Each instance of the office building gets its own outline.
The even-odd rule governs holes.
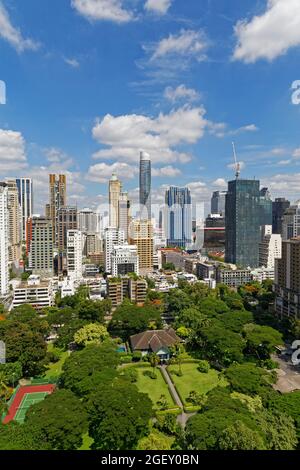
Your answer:
[[[275,267],[275,280],[274,289],[276,296],[276,312],[281,316],[291,316],[300,319],[300,237],[289,240],[283,240],[282,245],[282,255],[281,259],[276,260]]]
[[[82,232],[78,230],[67,230],[67,267],[68,275],[74,280],[78,280],[78,281],[82,278],[83,274],[83,252],[84,236]]]
[[[225,211],[226,197],[227,191],[214,191],[211,200],[211,213],[214,214],[218,214],[224,216],[225,216]]]
[[[152,213],[151,212],[151,159],[149,154],[145,152],[141,152],[140,155],[140,212],[140,216],[141,220],[151,220]]]
[[[130,238],[130,244],[137,246],[138,255],[139,259],[139,270],[141,275],[145,275],[148,273],[153,271],[153,228],[151,220],[136,220],[131,223]]]
[[[225,216],[218,214],[209,214],[205,221],[205,225],[204,230],[202,228],[202,232],[204,232],[204,242],[203,247],[208,249],[212,249],[225,250]]]
[[[53,233],[52,220],[41,217],[34,217],[31,219],[31,240],[29,250],[29,266],[34,275],[39,275],[43,277],[52,277],[54,273],[53,256]]]
[[[111,257],[111,272],[112,276],[123,276],[132,273],[139,274],[139,260],[138,256],[137,247],[133,245],[129,245],[126,243],[122,245],[115,245],[112,252]]]
[[[1,182],[0,185],[0,297],[4,297],[8,293],[9,289],[9,250],[8,246],[9,232],[9,224],[8,201],[8,189],[6,183]]]
[[[53,242],[58,246],[58,240],[59,236],[58,229],[58,212],[60,208],[66,206],[67,202],[66,197],[66,175],[61,175],[49,174],[49,205],[47,206],[46,215],[52,220],[53,238]]]
[[[228,192],[226,198],[226,204],[225,227],[226,232],[225,255],[225,261],[229,263],[238,265],[242,267],[257,267],[259,263],[259,250],[261,217],[261,207],[259,181],[255,180],[247,180],[238,178],[228,183]]]
[[[166,192],[165,199],[166,210],[165,225],[165,232],[167,240],[167,246],[172,247],[178,247],[185,248],[192,244],[192,213],[191,196],[189,188],[170,187]]]
[[[273,234],[282,234],[282,222],[283,216],[286,210],[289,209],[290,205],[290,201],[289,201],[284,198],[276,198],[274,202],[273,200],[272,207],[272,230]]]
[[[27,241],[26,223],[28,218],[31,218],[33,213],[33,186],[31,178],[16,178],[16,182],[18,189],[19,203],[21,210],[21,237],[23,241]]]
[[[22,253],[21,252],[22,233],[21,220],[21,209],[19,203],[19,197],[18,188],[16,180],[7,180],[8,198],[9,229],[9,263],[20,261]]]
[[[260,224],[261,226],[272,225],[272,201],[270,193],[268,189],[269,188],[262,188],[260,191]]]
[[[117,229],[119,225],[119,201],[122,187],[121,183],[117,177],[116,174],[113,174],[112,177],[109,182],[109,227]]]
[[[105,270],[107,273],[111,273],[112,268],[111,263],[111,256],[113,252],[114,246],[120,245],[124,245],[125,241],[125,236],[123,231],[113,227],[110,227],[105,230],[104,246],[105,256]]]
[[[51,280],[41,280],[40,276],[35,275],[31,275],[27,281],[22,282],[19,286],[15,288],[13,300],[12,305],[12,309],[26,304],[30,305],[37,310],[40,311],[44,308],[50,307],[54,305],[54,298],[52,282]]]

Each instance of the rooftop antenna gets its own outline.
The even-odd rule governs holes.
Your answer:
[[[236,179],[239,179],[241,170],[241,167],[239,162],[237,162],[237,158],[236,153],[235,144],[236,143],[232,142],[233,152],[235,165],[236,175],[235,173]]]

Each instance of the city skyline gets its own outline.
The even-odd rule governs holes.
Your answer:
[[[119,15],[111,14],[104,18],[94,10],[90,17],[77,1],[53,2],[45,0],[37,7],[33,0],[24,2],[2,0],[0,12],[1,18],[14,34],[10,37],[4,28],[0,35],[0,52],[7,66],[0,78],[6,85],[6,104],[0,105],[0,178],[32,177],[36,198],[34,211],[39,213],[48,199],[46,181],[50,173],[66,173],[69,181],[69,204],[94,208],[107,199],[106,186],[113,172],[126,184],[131,201],[138,201],[138,177],[139,151],[150,152],[152,160],[153,202],[163,202],[166,186],[189,186],[194,200],[208,204],[213,191],[226,189],[225,182],[233,178],[231,141],[235,140],[243,178],[260,178],[262,185],[270,188],[273,197],[285,196],[292,202],[297,199],[300,179],[298,127],[300,107],[292,104],[292,83],[298,79],[297,61],[300,38],[291,41],[281,30],[274,32],[280,45],[272,49],[272,45],[259,52],[251,50],[251,29],[256,16],[261,23],[269,17],[276,19],[277,11],[260,0],[255,5],[249,0],[237,6],[233,0],[212,5],[209,1],[190,1],[188,6],[176,0],[170,1],[164,9],[146,8],[143,0],[131,7],[120,2]],[[259,39],[263,39],[273,26],[266,20],[261,28]],[[46,15],[48,19],[41,32],[37,19]],[[299,14],[292,3],[288,14],[297,19]],[[55,20],[64,17],[64,26]],[[103,39],[110,46],[103,49]],[[243,19],[244,27],[237,27]]]

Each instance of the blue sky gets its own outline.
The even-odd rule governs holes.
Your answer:
[[[0,0],[0,78],[7,86],[6,104],[0,106],[0,179],[10,176],[31,176],[34,180],[36,212],[42,212],[48,197],[48,172],[67,172],[69,203],[94,207],[105,200],[108,180],[112,172],[117,172],[134,199],[137,195],[139,150],[145,149],[152,155],[154,199],[161,201],[165,187],[169,185],[189,185],[195,201],[208,200],[212,190],[226,188],[226,182],[234,175],[231,141],[235,141],[243,176],[260,178],[263,185],[269,186],[273,196],[285,196],[294,200],[300,198],[300,106],[292,103],[292,83],[300,78],[300,13],[299,0],[187,0]]]

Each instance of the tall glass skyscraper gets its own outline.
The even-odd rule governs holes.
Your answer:
[[[211,200],[211,213],[214,214],[221,214],[225,217],[225,210],[226,196],[227,192],[225,191],[214,191]]]
[[[165,227],[165,232],[168,246],[179,247],[185,248],[192,243],[192,215],[191,194],[189,188],[170,187],[166,192],[165,199],[166,208]]]
[[[25,240],[27,239],[26,229],[27,225],[27,220],[32,217],[33,211],[33,195],[32,180],[29,178],[16,178],[16,182],[18,190],[19,204],[21,208],[21,217],[22,239]]]
[[[146,220],[151,220],[151,159],[149,154],[145,152],[141,152],[140,155],[140,205],[141,219]]]
[[[258,180],[251,180],[237,179],[228,183],[228,193],[226,197],[225,221],[226,231],[226,237],[225,258],[226,262],[238,265],[244,267],[257,267],[259,264],[259,251],[260,233],[261,217],[260,184]]]
[[[272,225],[272,201],[270,193],[268,189],[269,188],[262,188],[260,191],[260,196],[261,216],[261,220],[260,225],[263,226],[268,225]]]

